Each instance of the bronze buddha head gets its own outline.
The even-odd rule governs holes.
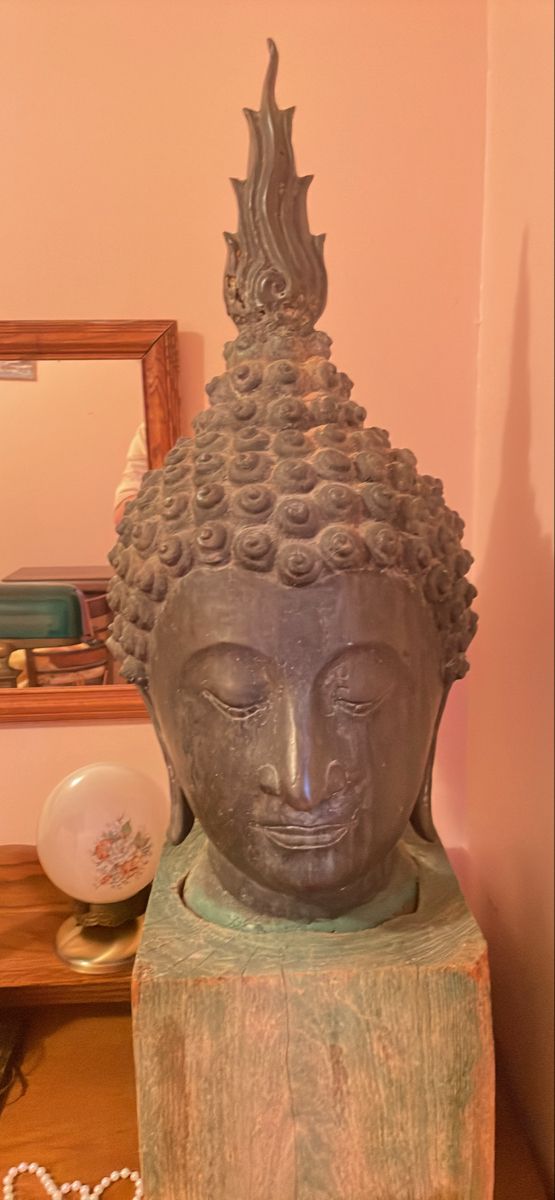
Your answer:
[[[309,234],[306,207],[307,180],[296,176],[291,141],[291,110],[279,111],[274,96],[277,55],[272,43],[260,113],[248,112],[252,146],[247,181],[235,182],[240,218],[237,236],[227,235],[226,304],[240,332],[224,349],[227,369],[207,386],[210,408],[196,416],[194,437],[179,439],[162,468],[146,475],[138,498],[128,506],[111,559],[116,574],[109,593],[114,614],[111,648],[123,660],[122,673],[144,690],[168,764],[174,802],[172,837],[179,842],[191,826],[191,809],[207,834],[214,872],[233,895],[265,911],[297,912],[341,912],[368,899],[386,885],[392,854],[410,818],[422,834],[430,836],[429,793],[435,738],[450,684],[467,670],[465,652],[475,632],[474,587],[465,578],[473,558],[461,545],[464,522],[444,504],[440,480],[419,474],[411,451],[392,448],[385,430],[365,427],[366,411],[350,399],[352,382],[330,362],[330,338],[314,328],[327,297],[322,239]]]

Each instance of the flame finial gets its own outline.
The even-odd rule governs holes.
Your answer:
[[[254,322],[306,331],[312,328],[326,306],[327,278],[323,258],[324,235],[315,236],[310,233],[307,212],[307,192],[313,176],[298,177],[291,137],[294,108],[280,110],[274,97],[278,65],[278,53],[275,43],[268,39],[269,62],[263,86],[260,111],[244,109],[249,126],[250,148],[246,180],[232,180],[238,203],[239,217],[237,234],[224,234],[228,248],[224,292],[227,311],[239,328]]]

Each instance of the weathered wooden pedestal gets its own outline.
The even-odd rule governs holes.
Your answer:
[[[199,849],[195,834],[184,847],[165,851],[149,905],[142,943],[134,971],[134,1028],[143,1180],[147,1200],[491,1200],[493,1185],[493,1059],[486,947],[440,849],[410,847],[420,866],[420,897],[417,913],[392,920],[373,930],[351,934],[307,933],[241,933],[205,922],[183,906],[181,883]]]

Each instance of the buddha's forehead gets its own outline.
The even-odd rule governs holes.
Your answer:
[[[179,659],[182,665],[192,656],[207,648],[230,643],[247,646],[265,656],[291,659],[311,657],[327,659],[346,647],[376,643],[389,644],[406,663],[425,654],[440,660],[438,637],[429,608],[419,591],[411,589],[404,578],[365,571],[331,575],[308,586],[295,588],[233,566],[195,571],[181,581],[166,604],[154,631],[152,670],[155,676],[171,660]]]

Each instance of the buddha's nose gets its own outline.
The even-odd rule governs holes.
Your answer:
[[[284,759],[280,764],[268,763],[259,769],[259,782],[262,791],[269,795],[278,796],[295,810],[308,812],[315,809],[324,801],[330,798],[346,786],[347,778],[345,770],[337,760],[329,760],[323,745],[319,745],[319,740],[304,735],[302,725],[290,718],[288,722],[287,741],[283,743]]]

